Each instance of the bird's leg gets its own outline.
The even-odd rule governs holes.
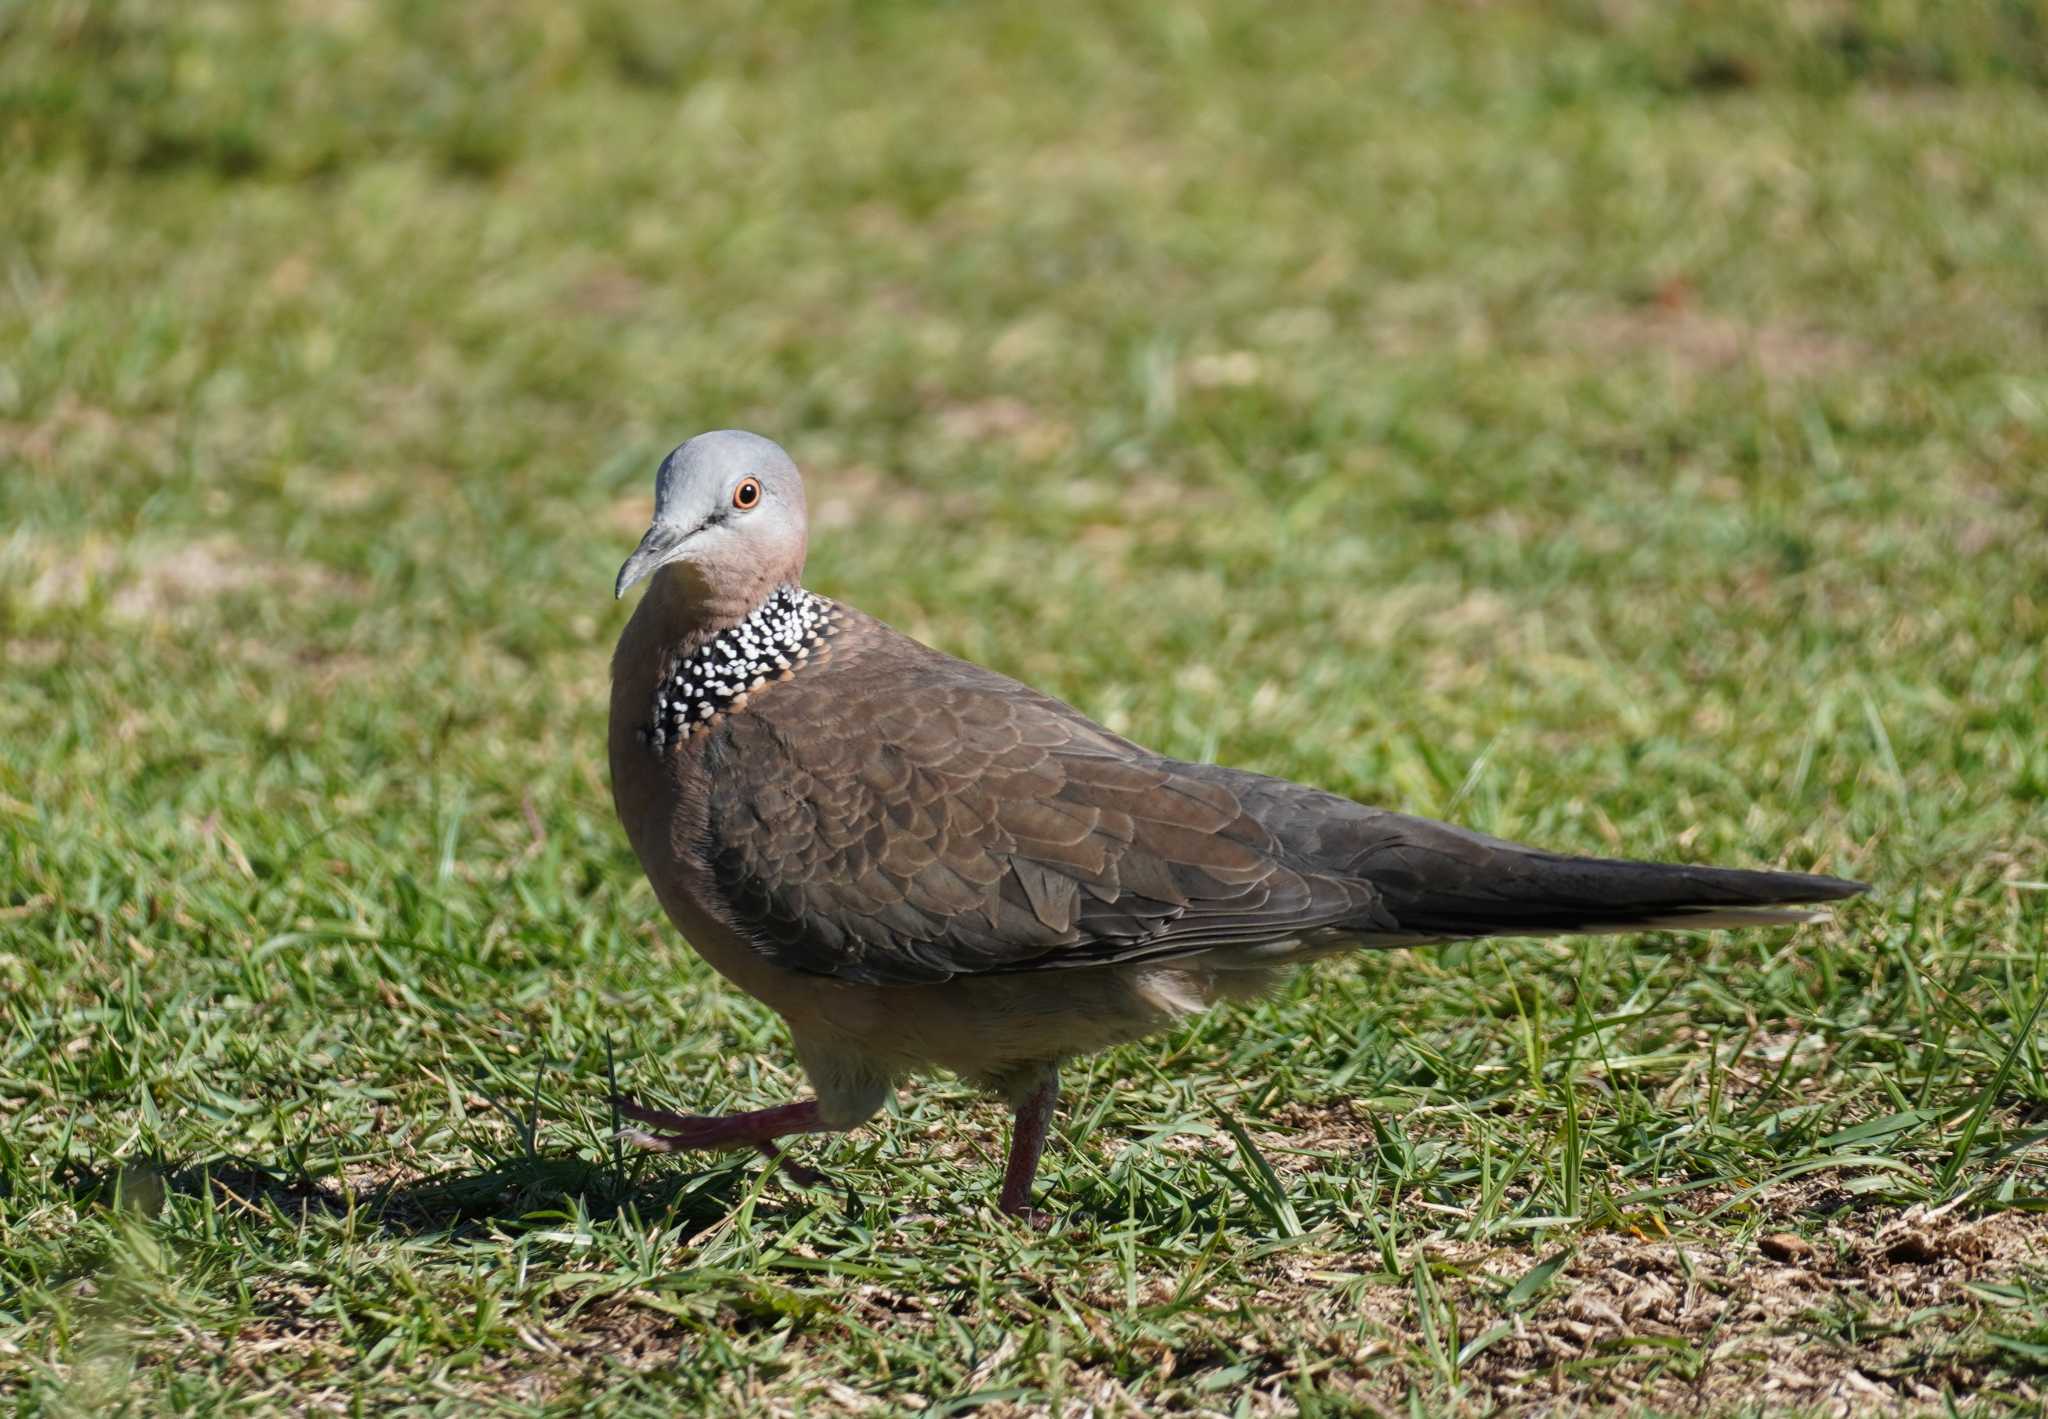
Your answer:
[[[1047,1218],[1029,1207],[1033,1181],[1041,1158],[1058,1094],[1057,1072],[1048,1067],[1036,1082],[1036,1086],[1016,1104],[1012,1139],[998,1203],[1000,1212],[1025,1220],[1033,1225],[1042,1225]]]
[[[621,1135],[625,1140],[652,1151],[675,1152],[699,1149],[758,1148],[781,1161],[775,1139],[794,1134],[838,1131],[836,1127],[821,1120],[816,1099],[803,1100],[772,1108],[724,1116],[690,1116],[649,1108],[617,1095],[612,1101],[622,1115],[664,1131],[624,1130]]]

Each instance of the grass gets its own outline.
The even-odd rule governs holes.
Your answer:
[[[1296,9],[705,5],[671,16],[615,4],[162,6],[55,2],[0,10],[0,1393],[24,1415],[260,1412],[1295,1413],[2038,1411],[2048,1355],[2044,931],[2048,933],[2048,306],[2048,18],[2036,4],[1305,6]],[[1845,871],[1877,886],[1828,925],[1789,933],[1493,943],[1358,958],[1300,975],[1275,999],[1076,1066],[1043,1181],[1061,1224],[1036,1236],[991,1214],[1003,1117],[946,1080],[915,1088],[876,1126],[803,1149],[832,1182],[798,1191],[751,1160],[622,1157],[608,1140],[607,1079],[689,1109],[762,1106],[802,1087],[775,1020],[719,984],[665,925],[611,815],[601,755],[611,576],[645,520],[653,460],[686,433],[722,424],[779,436],[809,471],[817,526],[810,584],[1071,700],[1134,738],[1568,849]]]

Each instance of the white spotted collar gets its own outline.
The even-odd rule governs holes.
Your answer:
[[[838,605],[792,584],[781,585],[747,616],[675,663],[656,686],[651,725],[640,736],[658,755],[725,712],[744,707],[749,694],[774,681],[788,678],[816,657],[839,624]]]

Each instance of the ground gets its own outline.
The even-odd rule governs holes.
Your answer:
[[[49,3],[0,13],[0,1395],[24,1415],[340,1413],[2038,1413],[2048,1388],[2048,1066],[2042,1052],[2048,844],[2048,17],[2036,3],[1652,3],[1086,6],[385,4]],[[778,436],[812,480],[815,588],[1064,697],[1136,739],[1565,849],[1843,872],[1875,886],[1823,925],[1751,934],[1492,943],[1357,957],[1298,975],[1270,999],[1076,1066],[1041,1185],[1054,1225],[1035,1234],[990,1211],[1005,1119],[950,1080],[920,1083],[869,1128],[799,1149],[828,1179],[803,1190],[746,1157],[646,1158],[613,1147],[608,1088],[699,1111],[767,1105],[802,1089],[776,1021],[716,982],[663,921],[611,815],[601,747],[614,572],[642,528],[660,453],[720,424]]]

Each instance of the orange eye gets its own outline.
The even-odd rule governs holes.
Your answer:
[[[752,478],[746,478],[739,483],[733,492],[733,505],[740,510],[750,510],[760,503],[762,489],[758,481]]]

